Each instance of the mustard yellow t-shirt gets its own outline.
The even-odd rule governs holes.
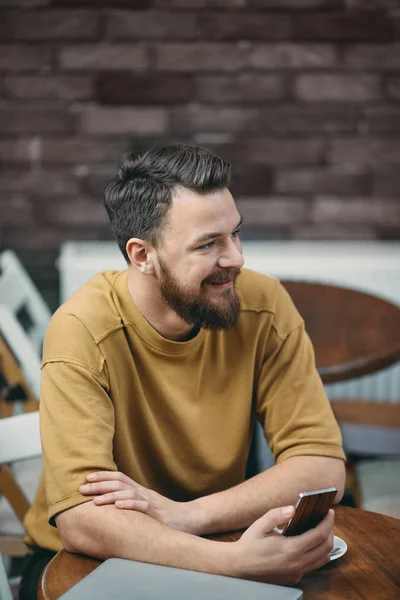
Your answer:
[[[56,550],[62,547],[54,522],[57,513],[89,500],[78,491],[89,473],[100,470],[120,470],[140,483],[178,501],[186,501],[243,483],[255,414],[262,423],[276,462],[298,455],[317,455],[344,459],[340,433],[315,366],[313,350],[301,318],[288,295],[278,280],[243,269],[237,281],[242,306],[238,324],[232,329],[218,332],[202,330],[191,340],[184,342],[171,341],[158,334],[140,313],[132,300],[127,287],[127,271],[101,273],[86,284],[54,314],[45,336],[40,409],[44,470],[35,500],[25,519],[28,544]]]

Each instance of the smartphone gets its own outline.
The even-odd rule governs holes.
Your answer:
[[[336,488],[333,487],[324,489],[305,492],[299,494],[295,507],[295,512],[292,518],[287,522],[282,531],[282,535],[288,536],[299,535],[312,528],[316,527],[323,519],[327,514],[332,505],[337,492]]]

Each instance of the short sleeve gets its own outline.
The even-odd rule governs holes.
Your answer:
[[[264,359],[257,382],[257,415],[264,428],[265,435],[277,463],[291,457],[301,455],[314,455],[345,459],[340,431],[319,375],[316,369],[313,347],[304,327],[304,323],[300,322],[294,329],[283,335],[275,328],[271,333],[269,341],[266,346]],[[293,306],[294,315],[298,314]]]
[[[48,517],[50,524],[54,525],[54,518],[59,512],[92,499],[79,493],[79,486],[86,482],[86,475],[96,470],[117,470],[113,458],[114,414],[113,404],[108,393],[106,366],[97,345],[82,323],[72,315],[58,314],[52,321],[46,334],[43,359],[40,410],[40,421],[45,479],[45,488],[48,507]]]

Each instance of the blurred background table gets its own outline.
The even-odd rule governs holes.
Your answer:
[[[333,383],[371,374],[395,363],[400,360],[400,307],[375,296],[348,288],[301,281],[282,281],[305,321],[306,328],[314,346],[317,368],[324,383]]]

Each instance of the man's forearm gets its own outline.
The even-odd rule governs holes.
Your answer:
[[[96,506],[90,501],[63,512],[55,518],[64,548],[68,551],[83,554],[105,560],[112,557],[122,558],[218,574],[232,575],[232,560],[230,556],[231,545],[205,539],[173,529],[146,515],[133,511],[121,511],[112,506]]]
[[[294,504],[299,492],[328,487],[335,487],[339,490],[335,501],[338,502],[343,494],[345,478],[345,468],[342,460],[321,457],[307,456],[293,457],[273,467],[239,485],[224,491],[197,499],[187,504],[185,511],[188,522],[188,529],[199,535],[221,531],[227,531],[247,527],[271,508]]]

